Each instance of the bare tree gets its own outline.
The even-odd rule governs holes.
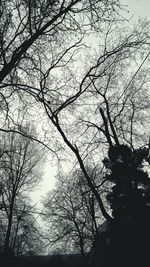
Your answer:
[[[18,205],[16,209],[14,212],[15,216],[14,217],[15,222],[13,223],[13,227],[12,232],[11,241],[10,245],[13,250],[15,255],[17,256],[24,255],[28,255],[41,254],[43,250],[44,245],[42,239],[43,239],[41,227],[36,221],[34,216],[35,208],[30,205],[24,204],[24,207]]]
[[[72,74],[71,69],[67,66],[69,62],[73,62],[73,57],[81,46],[81,40],[86,37],[85,30],[89,32],[94,29],[97,33],[103,30],[102,22],[114,22],[118,17],[118,11],[121,7],[120,1],[82,1],[78,0],[64,1],[32,1],[17,1],[13,0],[10,6],[10,1],[1,2],[1,31],[0,35],[1,51],[1,68],[0,72],[1,90],[2,113],[4,113],[4,119],[1,125],[3,131],[12,131],[11,125],[20,125],[20,120],[16,119],[16,115],[23,110],[27,120],[30,114],[34,114],[34,102],[39,108],[44,107],[44,110],[52,122],[54,126],[62,136],[66,143],[75,154],[86,177],[89,185],[98,199],[101,208],[105,216],[108,216],[105,210],[98,194],[90,180],[85,168],[79,152],[76,146],[72,145],[58,122],[58,115],[78,98],[84,92],[88,89],[90,85],[83,88],[88,74],[86,74],[77,90],[69,85],[77,79]],[[69,70],[69,76],[67,75],[60,84],[61,75],[61,71],[54,83],[54,89],[49,90],[49,85],[53,83],[53,70],[59,67],[66,69],[64,76]],[[64,86],[70,89],[67,96],[63,91]],[[54,145],[57,149],[60,149],[55,140]]]
[[[19,119],[16,120],[16,115],[23,110],[24,116],[32,121],[31,114],[35,115],[35,107],[38,114],[36,118],[40,122],[43,117],[43,112],[41,115],[41,103],[46,90],[47,94],[46,98],[51,103],[52,101],[55,107],[64,101],[65,95],[59,90],[66,85],[70,86],[69,80],[72,74],[67,66],[69,62],[73,64],[77,53],[82,47],[85,48],[84,40],[91,30],[101,31],[103,27],[102,22],[111,21],[113,22],[118,19],[118,12],[121,8],[120,1],[88,1],[82,0],[38,1],[34,0],[24,1],[19,1],[13,0],[10,5],[10,1],[2,1],[0,7],[1,24],[0,41],[0,62],[1,66],[0,75],[0,79],[1,83],[0,88],[1,114],[3,118],[0,126],[3,131],[7,131],[12,129],[12,125],[16,125],[21,124]],[[40,131],[41,136],[34,136],[34,139],[38,139],[53,152],[57,152],[60,148],[53,139],[53,145],[49,144],[48,138]],[[65,77],[62,78],[62,70],[66,65],[66,70]],[[73,88],[70,87],[69,95],[71,96]],[[48,94],[50,83],[51,85],[51,90]],[[55,85],[61,87],[56,90]],[[53,75],[55,70],[58,75]]]
[[[75,156],[86,179],[88,185],[91,189],[98,202],[103,215],[107,220],[111,221],[112,219],[104,207],[102,200],[95,186],[91,180],[88,171],[85,166],[84,159],[88,160],[90,158],[94,155],[96,161],[97,159],[97,154],[100,153],[102,143],[107,144],[104,148],[117,142],[128,142],[134,147],[135,137],[140,137],[140,132],[137,132],[135,128],[144,118],[145,111],[148,110],[149,96],[144,87],[148,85],[145,82],[145,77],[143,77],[143,82],[139,88],[135,82],[135,79],[140,78],[142,74],[141,69],[149,55],[149,43],[147,33],[149,30],[149,26],[147,23],[142,27],[139,33],[136,27],[128,36],[120,36],[119,43],[115,46],[109,47],[106,41],[102,55],[97,59],[96,64],[91,67],[82,80],[76,93],[69,96],[67,95],[65,100],[57,108],[52,104],[50,104],[46,97],[46,94],[43,94],[43,106],[48,117],[60,134],[64,142],[71,150]],[[123,70],[126,74],[126,67],[131,59],[134,65],[136,57],[138,60],[138,65],[134,73],[129,67],[130,76],[125,85],[123,83],[125,79],[121,77]],[[139,62],[140,50],[145,53],[145,57]],[[108,126],[110,129],[106,128],[105,120],[109,122]],[[83,109],[87,101],[89,101],[87,108]],[[112,137],[112,141],[104,138],[110,136]],[[145,74],[146,76],[148,73],[148,69],[146,65]],[[91,119],[94,113],[94,123]],[[70,127],[70,122],[73,117],[72,124]],[[92,108],[90,108],[90,100],[92,104]],[[87,156],[83,156],[85,150]],[[142,137],[140,141],[144,141]],[[91,137],[92,141],[88,139]]]
[[[12,243],[16,241],[12,241],[14,234],[14,230],[16,233],[18,226],[19,220],[17,219],[18,215],[16,213],[17,208],[19,208],[19,203],[25,203],[27,196],[27,192],[29,192],[35,188],[41,178],[41,171],[42,169],[40,165],[40,170],[38,170],[43,156],[41,152],[39,155],[39,149],[32,143],[30,139],[23,137],[19,137],[12,133],[13,134],[1,135],[1,145],[4,144],[5,152],[0,160],[0,171],[1,193],[1,214],[3,218],[1,222],[1,226],[3,230],[4,235],[3,239],[5,252],[7,252],[11,246],[11,242]]]
[[[44,2],[44,7],[41,1],[35,8],[35,2],[27,1],[16,5],[15,0],[9,10],[7,3],[2,7],[3,25],[2,44],[5,44],[4,37],[9,31],[16,15],[18,24],[14,33],[7,38],[8,42],[4,48],[2,45],[1,94],[3,105],[3,110],[10,124],[15,122],[15,117],[10,112],[10,106],[14,112],[14,105],[10,105],[13,97],[25,109],[28,119],[29,113],[34,114],[35,110],[31,108],[32,104],[41,110],[41,118],[45,117],[47,121],[51,121],[53,128],[50,133],[58,140],[53,142],[54,147],[62,153],[64,145],[58,141],[60,135],[65,144],[71,151],[76,159],[86,179],[88,184],[98,202],[103,215],[107,220],[113,220],[106,210],[99,193],[95,185],[91,180],[85,162],[92,158],[94,162],[98,160],[97,156],[108,144],[105,138],[106,134],[106,130],[103,118],[100,117],[99,107],[108,115],[104,117],[109,121],[109,127],[113,129],[112,124],[119,134],[119,140],[126,140],[133,145],[133,141],[134,122],[138,125],[138,112],[140,106],[140,115],[142,115],[143,105],[147,111],[147,103],[145,106],[142,90],[147,85],[144,79],[140,87],[134,82],[138,75],[149,54],[149,23],[141,23],[131,32],[123,31],[122,35],[117,32],[117,40],[113,39],[117,29],[114,25],[116,12],[116,8],[120,9],[120,5],[118,1],[80,1],[67,1],[55,2],[52,6],[51,2]],[[77,58],[76,54],[79,50],[82,38],[86,36],[85,29],[89,32],[93,29],[103,38],[100,44],[101,48],[95,60],[91,64],[90,57],[84,72],[77,71],[74,62]],[[10,10],[14,11],[14,5],[17,10],[10,19]],[[130,69],[138,65],[134,75]],[[106,33],[103,29],[102,22],[106,22]],[[55,76],[54,74],[55,68],[60,68]],[[64,39],[63,36],[67,37],[67,42],[63,44]],[[76,32],[77,36],[72,35],[72,30]],[[112,131],[111,133],[115,142],[115,136]],[[130,116],[125,116],[127,111]],[[141,54],[144,59],[140,60]],[[4,16],[7,17],[7,24]],[[8,26],[5,31],[5,24]],[[111,19],[108,18],[111,13]],[[86,156],[83,155],[86,150]],[[78,56],[82,55],[78,52]],[[133,86],[135,90],[131,90]],[[139,103],[137,107],[137,99]],[[94,119],[91,120],[94,114]],[[83,42],[85,49],[85,42]],[[106,146],[99,146],[102,144]]]
[[[64,252],[69,251],[73,253],[76,252],[80,252],[82,256],[83,260],[86,260],[87,253],[91,250],[93,242],[98,230],[98,225],[102,223],[101,216],[97,203],[93,194],[87,185],[86,181],[81,171],[82,170],[76,170],[70,180],[63,178],[63,174],[58,177],[57,184],[56,188],[48,193],[43,202],[45,210],[44,213],[43,218],[46,223],[46,235],[51,251],[54,251],[58,249]],[[91,180],[96,182],[98,172],[95,168],[95,172],[91,172]],[[102,175],[101,173],[98,175]]]

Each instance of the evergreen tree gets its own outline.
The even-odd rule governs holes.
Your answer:
[[[147,167],[150,163],[149,149],[145,147],[134,150],[125,145],[118,145],[114,146],[111,146],[108,152],[108,157],[103,160],[105,166],[109,172],[107,175],[108,180],[113,184],[110,192],[108,193],[107,198],[110,204],[112,210],[113,222],[111,226],[111,231],[110,242],[117,251],[121,251],[127,255],[128,259],[131,259],[131,253],[132,255],[132,259],[139,261],[139,258],[143,260],[148,255],[150,231],[150,180],[147,171],[143,169],[147,164]]]

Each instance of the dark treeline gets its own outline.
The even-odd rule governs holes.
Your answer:
[[[3,254],[3,258],[1,258],[3,266],[7,266],[20,267],[20,266],[25,267],[46,267],[50,266],[57,267],[74,267],[79,266],[77,267],[89,266],[89,267],[93,265],[89,262],[86,263],[86,266],[82,259],[81,254],[70,254],[66,255],[60,254],[62,255],[58,255],[40,256],[32,256],[12,257],[6,258]]]

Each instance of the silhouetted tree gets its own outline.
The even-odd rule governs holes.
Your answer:
[[[131,267],[133,263],[134,264],[145,264],[148,257],[148,251],[150,236],[150,179],[144,167],[148,166],[150,162],[149,148],[145,147],[133,150],[125,145],[117,145],[110,148],[108,154],[109,158],[105,159],[104,163],[106,167],[111,173],[107,175],[107,179],[114,184],[110,193],[108,194],[107,198],[110,204],[112,211],[113,218],[112,229],[112,235],[110,238],[111,246],[119,252],[117,253],[126,253],[126,258]]]
[[[148,261],[148,251],[150,236],[150,230],[149,226],[150,220],[150,179],[145,168],[149,166],[150,162],[150,158],[149,147],[144,146],[138,149],[134,149],[126,145],[120,143],[114,126],[110,117],[108,122],[102,108],[101,111],[101,115],[104,123],[105,135],[110,147],[108,151],[108,157],[103,160],[104,165],[108,171],[106,174],[105,179],[109,181],[111,186],[111,191],[107,195],[107,200],[109,201],[112,212],[112,221],[108,222],[110,228],[105,234],[106,238],[106,234],[109,242],[106,247],[105,241],[102,245],[102,235],[98,234],[94,245],[94,249],[97,260],[96,261],[96,266],[99,266],[100,260],[100,255],[102,256],[101,260],[105,266],[111,266],[111,261],[114,266],[131,266],[135,265],[140,266]]]
[[[0,211],[1,219],[1,227],[3,234],[2,238],[5,254],[10,250],[13,251],[15,246],[18,233],[20,227],[20,223],[25,216],[26,210],[26,202],[28,197],[27,193],[28,193],[35,189],[41,178],[41,172],[42,168],[38,169],[42,159],[44,153],[39,153],[39,148],[35,147],[31,140],[25,137],[21,136],[16,136],[14,132],[10,134],[1,135],[1,147],[5,149],[6,153],[0,158],[0,172],[1,194],[1,213]],[[21,209],[23,213],[21,216]],[[20,209],[20,215],[18,214]]]
[[[96,62],[89,69],[81,81],[77,90],[73,89],[72,93],[64,98],[62,93],[62,103],[49,102],[49,94],[45,93],[42,103],[48,117],[66,145],[73,153],[81,169],[89,187],[92,191],[99,204],[99,207],[103,215],[107,220],[112,221],[111,217],[103,202],[101,197],[95,185],[91,180],[86,166],[88,166],[87,162],[93,161],[98,162],[98,154],[102,159],[102,150],[104,154],[106,149],[114,144],[121,143],[126,141],[131,147],[135,147],[135,136],[139,137],[138,144],[143,138],[136,129],[136,125],[138,125],[139,114],[141,114],[141,120],[144,119],[143,106],[148,107],[149,97],[143,87],[140,94],[135,83],[133,91],[131,84],[134,83],[134,78],[141,75],[140,70],[145,61],[140,63],[135,74],[131,71],[130,77],[126,84],[124,88],[124,77],[121,73],[126,73],[126,63],[130,65],[130,59],[134,61],[137,56],[138,58],[139,49],[146,48],[145,60],[148,56],[149,52],[149,48],[145,42],[146,32],[149,31],[149,25],[145,24],[140,36],[136,27],[131,34],[123,36],[121,33],[119,40],[117,38],[116,45],[107,43],[108,31],[106,37],[106,41],[104,44],[104,50],[97,58]],[[106,122],[110,122],[107,130],[103,115],[104,114]],[[48,81],[47,77],[44,82]],[[147,76],[148,71],[145,71]],[[71,119],[74,122],[70,123]],[[129,66],[129,72],[131,70]],[[107,141],[105,138],[107,135]]]

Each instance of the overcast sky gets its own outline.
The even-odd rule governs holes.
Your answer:
[[[147,17],[147,19],[150,19],[150,0],[120,0],[122,4],[127,4],[129,9],[130,13],[133,14],[135,20],[137,20],[139,16],[140,17]]]
[[[150,0],[120,0],[122,4],[128,5],[129,15],[131,17],[133,15],[132,21],[137,21],[140,16],[140,18],[147,17],[150,21]],[[44,175],[42,184],[40,186],[39,190],[38,190],[32,194],[34,203],[36,203],[40,202],[41,197],[45,195],[46,192],[53,188],[55,180],[54,175],[55,177],[56,172],[56,168],[51,168],[49,163],[45,169],[45,173]]]

